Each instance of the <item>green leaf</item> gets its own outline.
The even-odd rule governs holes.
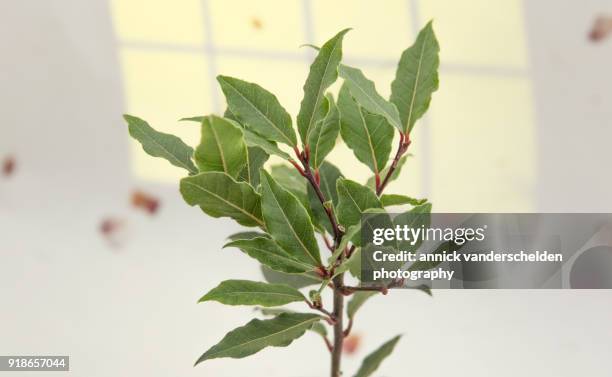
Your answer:
[[[258,237],[269,238],[267,234],[254,231],[245,231],[241,232],[235,233],[227,237],[230,241],[245,240],[253,239]],[[227,246],[226,244],[224,247]]]
[[[235,329],[230,332],[217,344],[204,353],[197,361],[196,365],[206,360],[217,358],[229,357],[234,358],[243,358],[251,355],[269,346],[278,347],[285,347],[304,334],[306,330],[310,329],[312,325],[320,320],[320,316],[313,314],[289,313],[284,313],[272,319],[266,320],[253,319],[244,326]]]
[[[209,171],[224,172],[232,177],[236,177],[241,171],[247,163],[247,150],[242,131],[235,123],[223,118],[212,115],[204,118],[201,128],[201,140],[200,144],[195,151],[195,158],[198,168],[203,172]]]
[[[431,287],[425,284],[421,284],[417,286],[405,286],[405,288],[418,290],[423,292],[431,297],[433,297]]]
[[[296,259],[314,266],[321,266],[319,250],[314,234],[314,229],[307,211],[295,196],[283,188],[265,171],[261,169],[262,201],[262,212],[266,226],[273,239],[285,250]]]
[[[145,121],[139,118],[125,114],[124,117],[128,124],[128,131],[133,138],[140,142],[145,152],[154,157],[160,157],[165,159],[175,166],[186,169],[190,173],[195,175],[198,171],[191,158],[193,154],[193,149],[176,136],[156,131]]]
[[[392,83],[390,101],[396,105],[402,122],[402,131],[409,134],[415,123],[427,110],[431,101],[432,93],[438,89],[439,46],[430,21],[420,32],[414,44],[402,53],[397,69],[395,79]]]
[[[345,248],[351,240],[355,235],[359,234],[360,230],[360,225],[353,225],[348,228],[345,233],[339,245],[334,251],[328,260],[331,264],[341,255]]]
[[[336,189],[336,181],[343,177],[343,176],[339,169],[329,162],[325,161],[321,166],[319,170],[320,182],[320,188],[327,201],[331,201],[334,206],[338,203],[338,197]],[[308,200],[313,216],[316,220],[329,234],[333,234],[333,229],[328,217],[320,201],[313,188],[308,184]]]
[[[371,208],[383,208],[378,198],[372,190],[353,181],[345,179],[339,179],[337,182],[337,190],[339,199],[336,211],[338,217],[338,221],[346,228],[360,223],[362,213]]]
[[[342,54],[342,43],[344,35],[350,30],[346,29],[340,32],[323,45],[311,66],[309,74],[304,86],[304,94],[297,120],[298,128],[301,139],[304,144],[308,142],[310,133],[317,123],[325,117],[324,94],[327,88],[335,82],[338,76],[338,66],[341,60]]]
[[[259,237],[250,239],[240,239],[228,243],[223,247],[234,247],[238,248],[250,256],[256,259],[261,263],[269,267],[274,270],[287,273],[302,273],[310,271],[314,269],[311,265],[304,263],[293,257],[281,248],[270,238]]]
[[[317,322],[315,323],[314,323],[310,330],[318,334],[323,337],[326,337],[327,335],[327,328],[321,322]]]
[[[353,253],[350,259],[346,262],[348,267],[348,270],[352,276],[360,280],[361,280],[361,248],[356,248]]]
[[[276,316],[283,313],[294,313],[296,312],[283,308],[257,308],[263,315],[268,316]],[[328,334],[327,329],[323,323],[319,322],[315,322],[309,330],[325,338]]]
[[[403,266],[404,262],[392,260],[381,261],[377,262],[372,259],[372,252],[375,250],[380,251],[385,255],[394,255],[400,252],[399,250],[405,250],[398,247],[398,241],[394,238],[390,240],[384,240],[382,245],[374,245],[372,238],[365,236],[361,246],[368,252],[359,254],[359,265],[354,267],[356,274],[361,275],[361,270],[365,271],[369,271],[383,268],[387,270],[395,270],[399,269]],[[373,235],[376,229],[396,229],[396,224],[389,213],[382,209],[371,209],[364,212],[371,215],[363,217],[361,223],[361,229],[368,235]],[[384,279],[384,282],[389,283],[394,279]]]
[[[392,148],[393,132],[393,127],[388,123],[384,117],[370,113],[358,105],[352,97],[346,84],[344,84],[340,90],[338,100],[338,106],[341,118],[341,127],[340,132],[343,139],[356,156],[358,160],[365,164],[375,173],[380,172],[385,166]]]
[[[381,202],[384,207],[391,206],[407,204],[414,206],[418,206],[426,203],[428,199],[417,199],[410,197],[402,195],[396,194],[385,194],[380,197]]]
[[[292,126],[291,117],[287,112],[280,104],[278,100],[274,95],[257,84],[251,83],[234,78],[220,75],[217,78],[226,97],[229,108],[233,114],[246,124],[249,129],[269,140],[284,143],[295,148],[297,144],[296,136]]]
[[[305,198],[307,193],[307,182],[305,179],[294,167],[286,165],[273,165],[270,169],[270,173],[274,180],[297,197],[302,203],[306,202]]]
[[[429,270],[435,268],[443,262],[439,261],[415,261],[408,269],[408,271],[424,271]],[[441,254],[451,252],[457,250],[457,251],[462,247],[451,241],[446,241],[439,244],[437,248],[430,253],[433,255]]]
[[[260,148],[270,155],[274,155],[282,158],[287,161],[292,160],[291,156],[282,150],[273,142],[267,140],[261,136],[247,129],[243,128],[244,139],[247,146],[252,147],[256,147]]]
[[[318,220],[320,220],[315,213],[316,207],[311,207],[307,191],[311,190],[306,180],[294,167],[285,165],[275,165],[270,168],[273,179],[288,191],[292,193],[297,198],[307,211],[316,229],[320,231],[322,227]]]
[[[360,230],[365,230],[366,234],[373,234],[373,228],[393,228],[394,226],[390,215],[383,208],[370,208],[363,211],[363,214],[378,215],[376,216],[365,216],[357,227]],[[344,263],[351,274],[357,279],[361,280],[361,275],[362,265],[365,264],[364,269],[373,269],[374,267],[369,257],[362,261],[362,251],[361,247],[357,247],[349,259]],[[385,253],[390,248],[397,251],[397,246],[395,241],[391,242],[387,241],[383,246],[376,247]],[[352,241],[354,246],[370,246],[370,244],[362,245],[361,233],[359,232],[354,236]],[[383,265],[386,267],[391,262],[387,262]],[[392,267],[397,267],[394,263]],[[379,266],[380,262],[376,264]]]
[[[310,273],[298,274],[290,274],[277,271],[273,270],[266,266],[262,264],[261,270],[265,280],[270,283],[285,284],[298,289],[313,285],[320,284],[321,280],[318,276]]]
[[[389,183],[397,179],[399,176],[403,167],[407,160],[412,155],[408,154],[400,158],[396,167],[388,181]],[[375,176],[371,176],[367,181],[366,186],[375,189]],[[380,172],[381,182],[387,174],[390,166],[388,166]]]
[[[352,96],[359,105],[370,113],[382,116],[387,120],[387,122],[401,131],[402,127],[398,111],[395,105],[384,99],[376,90],[374,82],[366,78],[362,71],[358,69],[344,65],[340,65],[338,71],[340,76],[345,80],[345,84],[348,88]]]
[[[348,302],[347,307],[347,314],[350,319],[354,319],[356,313],[367,300],[378,293],[374,291],[370,292],[366,291],[358,291],[353,294],[352,299]]]
[[[326,157],[334,147],[340,130],[340,116],[336,105],[331,94],[326,95],[326,100],[328,111],[324,119],[318,122],[317,123],[310,133],[308,144],[310,148],[310,161],[311,165],[314,169],[318,169],[321,165]]]
[[[288,309],[282,308],[267,308],[263,307],[261,308],[257,307],[259,308],[255,308],[255,310],[260,312],[265,316],[276,316],[283,313],[296,313],[293,311]]]
[[[194,116],[190,117],[185,117],[178,120],[181,121],[188,121],[197,123],[201,124],[204,120],[207,117],[203,116]]]
[[[404,213],[397,215],[393,220],[394,225],[404,226],[407,225],[410,229],[428,228],[431,220],[431,211],[432,207],[431,203],[427,203],[415,207]],[[407,251],[416,251],[421,245],[424,239],[419,237],[417,241],[413,244],[409,241],[402,240],[398,242],[398,250]]]
[[[257,147],[269,154],[278,156],[286,160],[291,160],[291,157],[285,152],[280,149],[274,142],[270,141],[250,130],[244,127],[230,111],[226,110],[225,117],[227,120],[232,122],[242,130],[244,137],[244,141],[248,147]],[[205,117],[203,116],[195,116],[193,117],[183,118],[179,121],[189,121],[196,122],[201,124]]]
[[[180,191],[185,201],[190,205],[199,205],[204,212],[213,217],[230,217],[237,221],[240,225],[265,227],[261,212],[261,208],[260,195],[256,193],[252,186],[243,182],[237,182],[231,177],[224,173],[216,172],[206,172],[181,179]]]
[[[248,183],[255,187],[259,185],[260,178],[259,171],[263,166],[266,161],[268,160],[269,156],[265,151],[257,147],[247,147],[247,164],[242,170],[239,175],[239,179]]]
[[[334,205],[338,203],[338,196],[336,188],[336,184],[338,180],[344,177],[340,170],[336,166],[329,162],[324,162],[321,166],[319,170],[320,180],[320,187],[327,200],[331,200]]]
[[[294,167],[285,165],[275,165],[271,167],[271,175],[281,186],[293,194],[297,198],[307,211],[317,231],[322,232],[323,226],[320,221],[326,219],[318,215],[317,212],[318,207],[312,207],[309,201],[309,196],[308,194],[312,189],[305,179]],[[323,216],[327,216],[324,213]]]
[[[379,348],[365,358],[359,370],[355,375],[355,377],[366,377],[370,376],[377,370],[384,359],[388,357],[393,351],[395,347],[401,336],[399,335],[385,343]]]
[[[298,290],[287,285],[279,284],[274,284],[244,280],[226,280],[221,283],[202,297],[198,302],[215,301],[228,305],[260,305],[266,307],[281,306],[293,302],[305,301],[305,298]]]

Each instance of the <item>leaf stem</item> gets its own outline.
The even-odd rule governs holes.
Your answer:
[[[333,346],[327,336],[322,336],[322,337],[324,341],[326,346],[330,353],[333,352]]]
[[[344,295],[350,295],[357,291],[376,291],[381,293],[385,296],[388,292],[388,287],[386,286],[342,286],[340,289]]]
[[[349,317],[349,322],[348,320],[347,328],[344,330],[343,335],[344,337],[348,337],[352,329],[353,325],[353,319]]]
[[[333,245],[329,239],[328,238],[326,234],[323,234],[323,239],[325,243],[327,248],[332,252],[334,251]]]
[[[384,295],[386,295],[390,289],[402,286],[404,283],[404,279],[396,279],[388,284],[380,286],[342,286],[338,289],[345,295],[350,295],[358,291],[374,291],[382,293]]]
[[[306,303],[311,309],[316,310],[326,315],[326,318],[325,318],[328,323],[329,324],[333,326],[337,321],[337,320],[334,316],[334,314],[325,309],[321,306],[313,304],[313,303],[308,300],[305,300]]]
[[[391,177],[396,169],[400,159],[407,150],[411,142],[409,134],[400,132],[400,138],[398,148],[396,154],[390,167],[383,181],[380,185],[377,185],[376,192],[377,195],[380,196],[387,185]]]

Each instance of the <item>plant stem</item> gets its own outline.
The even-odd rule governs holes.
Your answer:
[[[344,233],[340,229],[332,209],[326,206],[326,199],[322,191],[321,191],[319,183],[312,171],[309,162],[309,152],[307,146],[303,152],[295,151],[303,166],[303,169],[293,162],[293,164],[298,170],[308,181],[314,190],[321,204],[329,219],[333,229],[334,235],[334,249],[338,246]]]
[[[341,363],[344,338],[343,320],[344,314],[344,295],[341,290],[344,285],[344,274],[340,274],[333,279],[334,288],[333,293],[333,310],[330,317],[334,319],[333,328],[334,335],[333,344],[330,349],[328,343],[328,348],[331,352],[331,377],[341,377]],[[309,162],[309,150],[307,146],[301,154],[295,147],[294,151],[302,163],[303,168],[292,162],[296,168],[308,181],[314,190],[321,204],[329,219],[333,229],[334,236],[333,251],[338,247],[344,235],[337,222],[332,208],[327,206],[325,197],[319,186],[319,182],[318,175],[313,175]]]
[[[411,142],[408,134],[404,134],[400,132],[400,136],[399,145],[396,154],[388,171],[382,183],[376,187],[376,193],[379,197],[388,183],[391,177],[396,169],[400,159],[407,150]]]
[[[334,331],[334,341],[332,350],[331,365],[331,377],[341,377],[341,366],[342,352],[344,337],[343,323],[344,307],[344,296],[340,289],[334,289],[333,298],[333,314],[336,318],[336,322],[333,327]],[[334,287],[343,287],[343,273],[334,278]]]
[[[319,185],[316,181],[308,164],[306,163],[304,168],[305,172],[305,178],[309,181],[321,203],[321,204],[329,219],[333,229],[334,235],[334,239],[335,243],[334,248],[339,244],[343,234],[339,227],[334,214],[332,210],[325,205],[326,201],[325,197],[321,190]]]
[[[333,313],[331,313],[327,310],[322,307],[323,306],[318,306],[312,303],[308,300],[304,301],[311,309],[316,310],[326,315],[327,316],[326,321],[331,325],[335,324],[336,320]]]
[[[326,336],[323,336],[323,339],[326,346],[330,353],[333,351],[333,346],[329,340]]]

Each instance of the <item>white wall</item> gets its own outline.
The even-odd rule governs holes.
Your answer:
[[[564,212],[612,212],[612,176],[609,172],[612,159],[610,144],[612,137],[612,47],[610,39],[600,43],[592,43],[586,38],[597,14],[612,14],[612,3],[604,0],[594,0],[577,2],[548,0],[544,1],[525,1],[531,60],[531,71],[535,94],[539,156],[537,202],[541,211]]]

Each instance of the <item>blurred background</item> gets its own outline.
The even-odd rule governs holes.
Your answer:
[[[307,334],[288,349],[268,349],[250,358],[213,360],[193,369],[195,359],[229,330],[249,321],[250,308],[230,308],[212,303],[196,305],[198,297],[227,277],[261,279],[256,263],[236,250],[221,250],[225,237],[239,228],[229,220],[210,219],[182,202],[177,187],[181,172],[163,161],[150,158],[129,138],[121,114],[128,113],[147,119],[154,128],[176,134],[191,145],[198,144],[198,126],[177,122],[182,117],[222,112],[226,105],[214,77],[220,73],[256,82],[275,93],[289,112],[296,116],[313,51],[300,44],[321,44],[342,28],[353,27],[344,44],[344,60],[363,69],[387,97],[398,57],[431,18],[441,46],[440,89],[434,94],[430,111],[415,127],[411,157],[402,176],[388,191],[431,199],[437,212],[612,212],[610,140],[612,136],[612,3],[602,0],[573,1],[397,0],[264,0],[113,0],[5,0],[0,3],[0,258],[0,355],[70,355],[72,376],[327,376],[328,356],[320,338]],[[361,312],[355,329],[359,342],[347,355],[344,374],[351,375],[365,355],[398,332],[406,334],[393,355],[380,368],[378,376],[438,376],[448,374],[472,376],[608,376],[612,341],[612,295],[607,291],[435,291],[433,299],[419,292],[401,291],[377,298]],[[338,147],[330,157],[348,175],[363,182],[369,175],[366,167],[356,163],[349,149]]]

